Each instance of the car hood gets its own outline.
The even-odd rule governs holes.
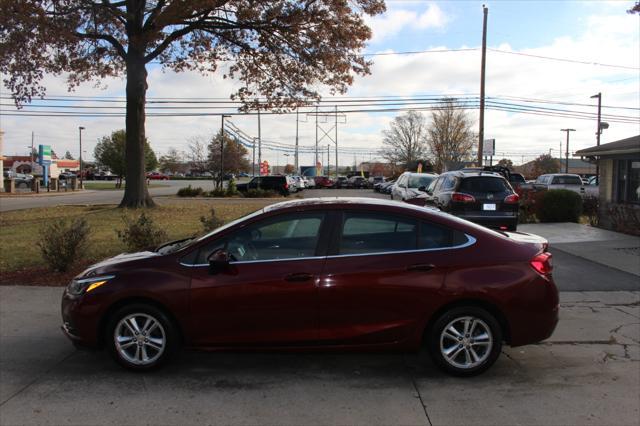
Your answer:
[[[159,253],[148,251],[142,251],[144,252],[127,253],[123,253],[113,257],[101,261],[92,265],[80,274],[79,274],[77,278],[110,272],[122,265],[126,263],[154,258],[160,256]]]

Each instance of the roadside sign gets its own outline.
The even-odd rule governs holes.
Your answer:
[[[260,175],[268,175],[269,173],[269,163],[265,160],[261,163],[260,164]]]
[[[39,145],[39,149],[38,162],[41,165],[46,165],[51,164],[51,146],[47,145]]]
[[[495,139],[485,139],[483,142],[483,156],[491,156],[495,155]]]

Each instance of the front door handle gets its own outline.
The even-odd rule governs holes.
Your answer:
[[[313,278],[313,275],[308,273],[293,273],[286,276],[285,275],[285,280],[291,282],[302,282],[310,280]]]
[[[410,271],[429,271],[436,267],[432,264],[415,264],[413,265],[408,266],[407,270]]]

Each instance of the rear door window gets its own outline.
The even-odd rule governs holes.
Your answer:
[[[419,242],[419,249],[435,249],[453,247],[462,245],[468,242],[468,237],[463,232],[424,221],[420,223]]]
[[[415,250],[417,246],[417,237],[418,225],[417,220],[398,216],[373,213],[365,213],[356,212],[344,214],[342,236],[338,247],[340,255],[377,253]]]

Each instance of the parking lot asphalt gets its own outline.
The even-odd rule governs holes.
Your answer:
[[[535,345],[505,349],[495,366],[484,375],[469,379],[453,378],[438,372],[424,354],[252,353],[216,353],[186,352],[175,362],[156,372],[137,374],[122,370],[102,352],[77,351],[60,332],[59,298],[63,289],[39,287],[0,287],[0,425],[31,424],[59,425],[148,424],[180,425],[199,424],[280,424],[303,425],[330,424],[375,425],[533,424],[594,425],[636,425],[640,414],[640,292],[561,292],[561,320],[555,333],[548,341]]]

